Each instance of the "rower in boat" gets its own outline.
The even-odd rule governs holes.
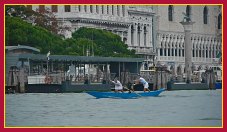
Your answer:
[[[115,92],[123,92],[123,87],[119,80],[118,81],[116,77],[113,82],[112,80],[112,82],[115,86]]]
[[[144,92],[149,91],[150,93],[149,87],[148,89],[149,85],[148,83],[144,78],[140,77],[142,76],[138,74],[139,79],[135,82],[140,83],[142,83],[144,88]]]

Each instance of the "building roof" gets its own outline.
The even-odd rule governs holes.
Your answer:
[[[92,56],[80,56],[64,55],[50,55],[49,58],[49,60],[54,61],[75,61],[88,63],[105,62],[143,62],[144,60],[144,58],[137,58],[115,57],[108,57]],[[19,59],[27,59],[39,61],[45,61],[47,60],[47,56],[42,54],[20,54],[19,57]]]
[[[36,48],[28,46],[22,45],[18,45],[16,46],[6,46],[5,50],[6,49],[8,51],[10,51],[20,49],[26,49],[31,50],[36,52],[40,52],[40,50]]]

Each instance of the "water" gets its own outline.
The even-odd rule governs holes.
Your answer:
[[[222,127],[222,90],[183,90],[181,91],[168,91],[164,92],[158,97],[153,97],[134,99],[97,99],[85,93],[49,93],[51,94],[43,93],[10,94],[6,95],[6,124],[5,122],[6,127],[15,127],[13,126],[21,127],[25,126],[26,127],[32,126],[38,127],[47,126],[82,127],[91,127],[96,126],[109,127],[123,127],[127,126],[136,127],[152,127],[156,126],[161,127],[173,126],[184,127],[196,127],[194,126],[205,127],[215,126]]]

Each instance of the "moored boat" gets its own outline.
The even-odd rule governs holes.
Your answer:
[[[117,92],[119,93],[111,92],[99,92],[95,91],[85,92],[88,93],[90,95],[91,95],[97,98],[115,98],[130,99],[134,99],[144,97],[151,97],[158,96],[161,92],[165,91],[165,88],[161,88],[161,89],[155,91],[147,92],[123,92],[125,93]]]

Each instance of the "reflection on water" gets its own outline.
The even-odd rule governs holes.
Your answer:
[[[168,91],[164,92],[158,97],[153,97],[134,99],[97,99],[85,93],[50,93],[48,94],[44,93],[36,94],[38,93],[14,94],[10,94],[6,95],[6,127],[15,126],[75,126],[115,126],[120,127],[129,126],[133,127],[140,126],[152,127],[153,126],[216,126],[222,126],[222,90],[183,90],[181,91]]]

